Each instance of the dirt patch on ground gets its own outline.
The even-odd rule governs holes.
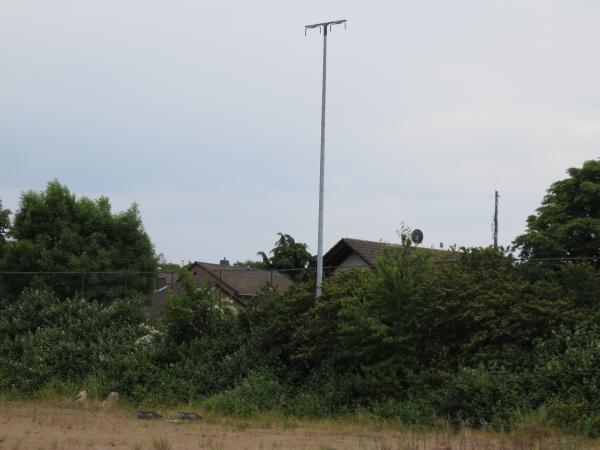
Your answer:
[[[511,449],[520,450],[542,448],[592,448],[591,443],[572,439],[559,440],[555,437],[505,436],[477,433],[468,430],[458,433],[442,430],[424,432],[382,428],[376,425],[327,422],[288,422],[280,420],[271,422],[267,419],[245,421],[241,420],[211,419],[188,423],[170,421],[169,417],[176,417],[176,411],[160,411],[166,419],[158,421],[145,421],[137,419],[135,411],[116,406],[107,407],[96,404],[81,406],[55,404],[47,402],[18,402],[0,401],[0,449],[32,449],[36,450],[81,449],[133,449],[162,450],[207,449],[219,450],[232,449],[319,449],[428,450]]]

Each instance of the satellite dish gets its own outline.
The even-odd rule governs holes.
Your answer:
[[[411,238],[413,242],[414,243],[418,245],[418,244],[422,243],[423,239],[423,234],[421,230],[417,229],[415,229],[411,234]]]

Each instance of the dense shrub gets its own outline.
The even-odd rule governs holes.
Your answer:
[[[221,414],[240,416],[248,416],[258,412],[268,411],[276,409],[281,409],[285,403],[285,391],[282,385],[270,374],[253,371],[233,387],[222,391],[206,400],[204,404],[209,409]]]
[[[549,424],[579,433],[600,436],[600,332],[596,286],[600,286],[597,269],[587,264],[517,262],[503,250],[476,249],[448,252],[442,262],[432,259],[431,252],[416,250],[405,241],[403,246],[386,249],[374,271],[346,270],[327,279],[321,298],[315,300],[312,284],[296,284],[285,293],[268,287],[241,312],[220,301],[211,288],[194,286],[188,276],[182,274],[182,289],[168,300],[165,314],[155,329],[146,323],[140,300],[124,299],[105,304],[79,298],[62,300],[47,290],[26,289],[16,301],[0,301],[0,390],[30,395],[51,389],[66,391],[85,388],[98,397],[114,389],[135,403],[200,402],[216,413],[244,416],[273,409],[295,416],[323,416],[365,411],[382,418],[395,417],[409,423],[433,423],[438,417],[457,424],[508,426],[531,412],[542,411]]]
[[[145,352],[139,341],[153,339],[159,332],[142,324],[143,302],[134,299],[116,300],[108,306],[78,298],[59,300],[52,292],[26,289],[16,301],[3,303],[0,307],[2,318],[0,322],[0,386],[29,393],[42,389],[45,385],[55,382],[76,383],[93,373],[101,373],[112,379],[122,376],[122,368],[135,365],[132,360]],[[116,359],[121,365],[115,364]]]

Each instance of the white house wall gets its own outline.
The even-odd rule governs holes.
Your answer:
[[[337,271],[352,268],[369,268],[368,264],[356,253],[352,253],[349,257],[344,260],[335,270]]]

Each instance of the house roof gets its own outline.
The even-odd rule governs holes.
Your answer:
[[[330,268],[334,268],[338,266],[352,254],[355,253],[370,267],[375,267],[377,258],[381,255],[385,247],[394,246],[399,246],[399,244],[388,243],[381,241],[372,241],[349,238],[341,238],[324,256],[324,266]],[[447,250],[422,248],[422,249],[435,255],[447,255]]]
[[[197,265],[209,272],[224,285],[229,287],[234,291],[237,296],[255,296],[266,285],[270,283],[274,286],[283,290],[288,288],[293,282],[277,271],[233,267],[226,265],[215,264],[196,261],[192,266]]]
[[[158,316],[165,310],[165,306],[167,301],[169,292],[173,289],[169,286],[165,286],[160,289],[154,291],[151,297],[151,302],[150,306],[146,310],[146,314],[149,316]]]
[[[386,244],[387,245],[395,245],[393,244],[387,244],[381,241],[371,241],[348,238],[341,238],[324,256],[324,266],[333,268],[339,265],[353,253],[356,253],[360,258],[364,260],[367,265],[371,267],[375,267],[375,260],[382,252]]]
[[[172,271],[174,272],[158,272],[156,276],[158,278],[163,279],[168,283],[173,284],[178,278],[177,272]]]
[[[195,267],[200,267],[211,275],[222,291],[242,306],[246,304],[245,297],[252,297],[257,295],[260,290],[270,283],[274,286],[284,290],[291,285],[292,281],[277,271],[233,267],[224,265],[201,262],[195,262],[188,267],[188,271]],[[164,278],[167,284],[154,291],[151,297],[151,304],[146,310],[146,314],[150,316],[157,316],[164,312],[166,303],[170,292],[178,292],[181,287],[181,280],[170,273],[163,273],[158,276]]]

